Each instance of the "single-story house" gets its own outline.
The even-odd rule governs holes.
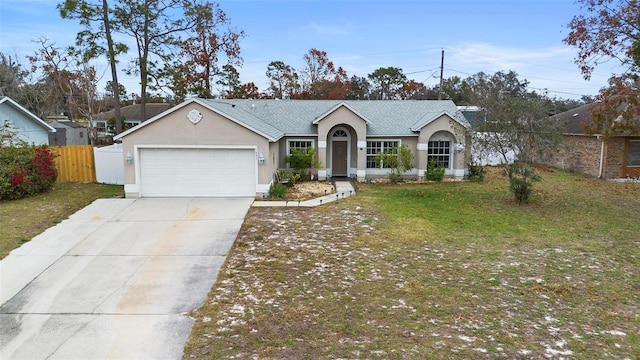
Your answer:
[[[55,133],[56,129],[51,126],[34,114],[10,98],[5,96],[0,98],[0,127],[8,122],[11,131],[15,131],[20,140],[25,141],[30,144],[41,145],[49,145],[49,133]]]
[[[583,125],[589,122],[593,111],[599,104],[591,103],[553,116],[564,126],[563,137],[557,152],[543,156],[539,162],[567,170],[588,174],[593,176],[611,179],[631,177],[636,178],[640,177],[640,136],[619,136],[607,139],[598,134],[590,135],[585,133]]]
[[[446,176],[461,178],[467,173],[467,165],[470,154],[469,139],[469,123],[451,100],[389,101],[297,100],[234,100],[190,99],[147,121],[114,137],[115,141],[122,141],[125,166],[125,192],[127,197],[205,196],[260,196],[268,192],[276,171],[286,167],[285,158],[295,149],[315,148],[321,166],[317,171],[318,180],[348,176],[361,182],[369,178],[385,176],[389,171],[375,162],[375,154],[389,150],[405,144],[414,154],[414,168],[404,175],[423,178],[429,160],[433,159],[446,169]]]
[[[141,123],[158,115],[171,108],[171,105],[167,103],[146,103],[146,115],[145,119],[142,119],[142,104],[134,104],[125,106],[120,109],[121,115],[124,119],[123,130],[129,129]],[[97,137],[107,137],[115,134],[115,126],[109,126],[109,120],[115,120],[115,111],[114,109],[96,114],[90,122],[91,127],[97,128]]]
[[[58,146],[67,145],[87,145],[89,141],[88,131],[86,127],[80,123],[69,120],[55,120],[49,123],[52,127],[56,129],[56,133],[50,133],[49,144]]]

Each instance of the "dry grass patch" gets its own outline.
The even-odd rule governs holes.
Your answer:
[[[10,251],[29,241],[35,236],[52,226],[67,218],[75,212],[99,198],[106,198],[123,195],[123,187],[118,185],[108,185],[92,183],[56,183],[51,191],[22,199],[0,202],[0,259],[8,255]]]
[[[300,359],[324,358],[328,359],[517,358],[640,359],[640,240],[637,235],[640,214],[628,209],[640,203],[640,187],[627,187],[559,172],[546,172],[531,205],[513,205],[506,180],[493,172],[484,184],[460,183],[361,186],[358,196],[314,209],[286,208],[252,208],[207,303],[192,314],[197,319],[184,358]]]

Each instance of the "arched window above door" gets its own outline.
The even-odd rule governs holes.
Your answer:
[[[347,132],[345,130],[341,129],[338,129],[334,131],[332,135],[333,138],[347,138],[348,136]]]

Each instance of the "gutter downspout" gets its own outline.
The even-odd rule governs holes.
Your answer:
[[[600,135],[597,135],[597,138],[601,140],[601,145],[600,158],[599,169],[598,178],[602,178],[603,174],[604,162],[605,146],[605,142],[604,139],[601,139]]]

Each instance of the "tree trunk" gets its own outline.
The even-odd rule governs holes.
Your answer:
[[[119,85],[117,74],[117,70],[115,58],[115,52],[111,32],[107,0],[103,0],[103,18],[108,50],[108,55],[112,77],[112,89],[115,102],[115,120],[116,134],[122,133],[121,106],[120,102]]]
[[[150,25],[149,18],[149,6],[148,1],[145,1],[144,26],[143,32],[144,36],[144,39],[142,43],[142,55],[139,50],[140,60],[140,68],[141,100],[140,104],[141,108],[140,112],[141,120],[142,122],[146,121],[146,91],[147,87],[148,75],[147,63],[148,59],[150,42],[149,37],[149,29]]]

